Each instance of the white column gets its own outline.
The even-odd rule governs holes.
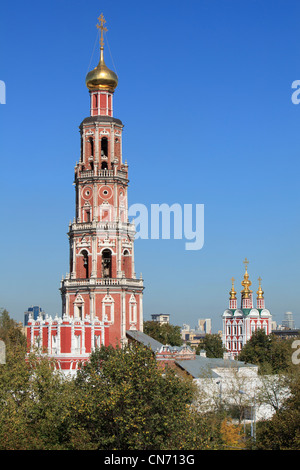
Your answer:
[[[95,152],[94,150],[95,155],[94,156],[94,162],[96,161],[98,164],[99,160],[99,132],[98,123],[96,123],[95,131],[94,136],[94,146]]]
[[[139,295],[139,330],[142,331],[143,331],[143,296],[142,291]]]
[[[51,354],[52,352],[52,326],[51,322],[52,323],[50,319],[49,318],[48,331],[48,354]]]
[[[95,314],[95,293],[91,292],[90,295],[90,315],[91,321],[94,320]]]
[[[70,313],[69,308],[69,293],[66,293],[65,296],[66,308],[65,312],[67,316],[68,314],[68,317]]]
[[[136,278],[135,268],[134,255],[134,242],[132,242],[132,278]]]
[[[115,152],[114,151],[115,143],[114,126],[112,123],[111,130],[111,150],[110,154],[111,162],[115,161],[114,160],[114,156]]]
[[[60,328],[61,330],[61,325],[59,324],[57,324],[57,351],[59,355],[61,352],[61,333]]]
[[[73,260],[72,265],[72,269],[71,278],[76,278],[76,245],[75,238],[73,238],[72,241]]]
[[[95,318],[91,319],[91,351],[94,351],[95,349],[95,342],[94,325],[94,319]]]
[[[96,236],[92,236],[92,268],[91,277],[94,278],[97,276],[97,255]]]
[[[126,340],[126,291],[122,290],[121,297],[121,345],[124,344],[125,344]]]
[[[71,354],[74,355],[75,351],[75,333],[74,324],[72,320],[71,327]]]
[[[84,321],[81,327],[81,343],[82,349],[81,347],[81,352],[83,355],[86,351],[85,342],[85,330]]]

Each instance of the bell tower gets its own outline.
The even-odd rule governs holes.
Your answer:
[[[75,168],[75,179],[76,205],[74,221],[69,225],[70,271],[61,281],[62,309],[63,314],[83,320],[87,316],[108,322],[109,326],[109,342],[114,346],[126,343],[126,330],[143,330],[143,279],[136,279],[134,260],[134,249],[135,227],[128,219],[128,164],[123,162],[122,147],[123,123],[113,116],[113,96],[118,83],[118,76],[107,67],[104,61],[104,33],[107,29],[104,25],[106,21],[101,13],[97,27],[100,31],[100,59],[98,65],[86,75],[86,85],[90,94],[90,116],[84,119],[79,127],[81,140],[80,159]]]

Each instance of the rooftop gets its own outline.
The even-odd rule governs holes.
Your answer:
[[[201,356],[196,355],[195,359],[189,360],[176,361],[176,364],[194,378],[216,378],[220,376],[215,370],[222,369],[238,368],[245,367],[256,368],[257,366],[243,362],[231,359],[219,358],[209,358]]]
[[[176,359],[176,356],[180,351],[182,347],[170,346],[170,350],[174,353],[174,357],[173,361],[176,366],[183,370],[194,378],[219,378],[218,370],[225,369],[257,368],[257,366],[232,359],[224,358],[208,358],[203,356],[195,355],[191,358],[182,359]],[[159,355],[164,345],[163,344],[140,331],[134,330],[130,330],[126,332],[127,337],[139,342],[145,346],[150,348],[154,353]]]

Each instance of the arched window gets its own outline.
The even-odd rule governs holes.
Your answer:
[[[101,140],[101,157],[105,156],[106,158],[108,155],[108,139],[105,137],[104,136]]]
[[[104,249],[102,253],[102,277],[105,278],[109,278],[113,277],[111,275],[111,251],[107,249]]]
[[[93,156],[94,152],[94,145],[93,138],[89,138],[88,141],[88,157]]]
[[[82,254],[83,260],[83,270],[84,276],[87,280],[89,276],[89,259],[88,252],[85,250],[83,250],[81,254]]]
[[[78,295],[75,300],[74,305],[74,317],[77,319],[83,320],[84,318],[84,300],[81,295]]]

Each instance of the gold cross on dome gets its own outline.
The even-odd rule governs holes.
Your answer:
[[[247,271],[247,265],[248,267],[249,262],[246,257],[245,260],[242,262],[245,264],[245,268]]]
[[[232,276],[231,282],[232,280],[232,285],[233,285],[235,280]]]
[[[107,22],[106,21],[104,17],[102,12],[101,14],[98,18],[98,19],[101,24],[102,25],[96,24],[97,28],[101,30],[100,42],[100,46],[103,47],[104,45],[104,43],[103,32],[107,32],[107,28],[103,25]]]

